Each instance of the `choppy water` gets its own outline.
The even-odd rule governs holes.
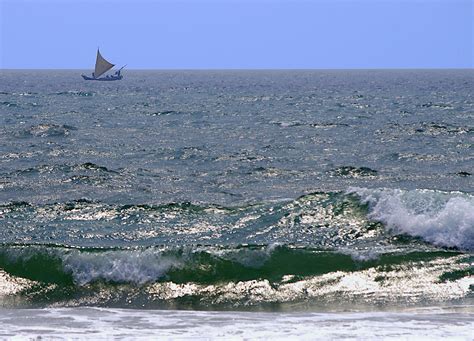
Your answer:
[[[388,307],[461,306],[472,312],[474,280],[474,70],[443,70],[433,71],[129,71],[121,82],[85,82],[76,71],[1,71],[0,77],[0,305],[5,309],[86,306],[124,308],[320,311],[343,309],[377,310]]]

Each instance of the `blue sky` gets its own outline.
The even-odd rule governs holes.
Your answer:
[[[129,69],[203,69],[354,68],[472,68],[474,64],[474,0],[243,0],[119,0],[115,1],[95,0],[0,0],[0,68],[91,69],[95,61],[95,53],[98,46],[105,57],[117,65],[128,64]]]

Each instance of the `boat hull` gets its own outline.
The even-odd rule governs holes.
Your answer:
[[[84,80],[102,81],[113,81],[120,80],[124,77],[122,75],[116,76],[111,76],[99,78],[90,77],[83,75],[81,75]]]

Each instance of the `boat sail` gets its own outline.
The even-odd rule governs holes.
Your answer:
[[[100,53],[99,49],[97,49],[97,54],[94,73],[92,73],[92,77],[90,77],[83,75],[82,76],[84,80],[89,80],[108,81],[119,80],[123,78],[123,77],[120,73],[124,66],[117,71],[111,76],[109,75],[105,77],[98,78],[108,71],[114,67],[115,65],[106,60]]]
[[[97,56],[96,60],[94,76],[99,77],[106,72],[115,66],[115,65],[108,62],[105,58],[104,59],[100,53],[99,48],[97,51]]]

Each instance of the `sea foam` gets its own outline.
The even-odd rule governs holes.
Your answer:
[[[99,257],[96,253],[82,253],[74,252],[64,256],[64,269],[72,274],[76,283],[80,285],[84,285],[99,279],[112,282],[129,282],[141,284],[162,278],[169,269],[176,267],[180,267],[181,263],[177,258],[170,256],[165,256],[160,252],[156,252],[152,249],[140,252],[136,252],[124,250],[103,252]]]
[[[352,187],[346,193],[358,195],[362,203],[368,205],[369,212],[368,217],[372,220],[381,222],[391,231],[397,234],[407,234],[415,237],[419,237],[428,242],[439,246],[460,248],[466,250],[474,250],[474,197],[468,194],[459,192],[445,192],[428,190],[374,189]]]

